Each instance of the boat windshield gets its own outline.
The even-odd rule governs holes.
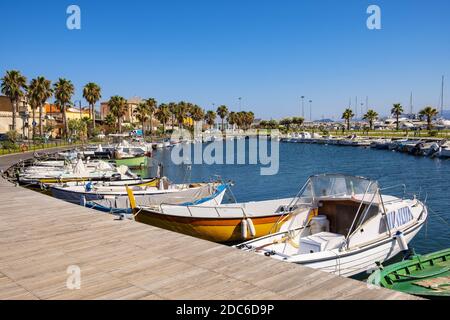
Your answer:
[[[380,199],[378,195],[378,182],[364,178],[355,176],[335,174],[324,174],[310,177],[298,196],[298,203],[307,203],[312,204],[322,199],[331,199],[335,198],[340,199],[352,198],[360,201],[373,202],[378,203]]]

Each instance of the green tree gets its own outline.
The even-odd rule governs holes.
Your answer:
[[[165,134],[166,130],[166,124],[169,120],[172,114],[170,111],[170,103],[169,105],[165,104],[161,104],[157,110],[156,111],[155,115],[159,122],[160,121],[163,125],[163,134]]]
[[[290,130],[290,126],[294,123],[293,122],[292,118],[285,118],[280,121],[280,125],[284,126],[288,131]]]
[[[222,132],[226,131],[225,130],[224,125],[224,121],[227,116],[229,112],[227,107],[228,106],[222,105],[217,108],[217,113],[220,118],[221,118],[221,124]]]
[[[111,97],[108,103],[108,105],[110,109],[110,111],[114,116],[117,120],[118,132],[122,134],[122,119],[125,114],[126,114],[127,108],[128,107],[126,99],[120,96],[116,95]]]
[[[255,119],[254,113],[250,111],[249,112],[245,111],[243,115],[243,120],[245,127],[247,130],[250,129]]]
[[[144,101],[139,104],[134,111],[134,113],[137,118],[141,123],[142,130],[143,134],[143,138],[145,139],[145,124],[146,122],[149,118],[150,114],[149,109],[149,105]]]
[[[369,123],[369,129],[372,130],[373,130],[373,125],[374,121],[378,119],[378,113],[375,111],[371,109],[366,112],[366,113],[363,117],[363,119],[368,121]]]
[[[236,113],[232,111],[231,113],[230,111],[227,117],[227,123],[232,126],[236,125],[236,121],[237,115]]]
[[[66,109],[71,99],[75,89],[71,81],[63,78],[60,78],[54,85],[55,104],[59,106],[61,110],[63,117],[63,121],[64,131],[63,135],[67,138],[68,132],[68,123],[66,115]]]
[[[190,117],[191,117],[193,121],[197,122],[203,120],[205,116],[203,109],[197,105],[193,105],[191,109],[189,113],[190,113]]]
[[[427,107],[420,111],[419,114],[421,116],[426,118],[427,120],[427,130],[430,131],[432,130],[432,119],[438,115],[438,111],[435,108],[428,106]]]
[[[167,107],[170,114],[171,121],[172,125],[172,130],[173,128],[176,120],[177,108],[178,104],[173,102],[171,102],[167,105],[164,105]]]
[[[27,91],[29,102],[32,108],[33,112],[33,123],[35,123],[35,109],[39,107],[39,134],[41,137],[44,133],[43,114],[43,108],[47,100],[53,95],[53,91],[51,87],[51,81],[46,79],[43,77],[38,77],[31,80],[30,84]],[[35,134],[35,126],[33,126],[33,138]]]
[[[296,130],[300,129],[304,122],[304,118],[300,117],[293,117],[292,120],[292,125],[296,125],[294,126],[298,129]]]
[[[399,131],[399,118],[400,116],[403,112],[404,111],[403,108],[400,103],[396,103],[398,104],[394,104],[391,110],[391,114],[393,114],[396,118],[396,130]]]
[[[210,128],[210,129],[214,126],[217,116],[216,112],[210,110],[206,112],[205,116],[205,120],[207,124]]]
[[[155,113],[158,106],[157,100],[153,98],[149,98],[149,99],[144,100],[145,105],[146,103],[148,116],[150,120],[150,135],[152,135],[153,131],[153,118]]]
[[[347,130],[350,130],[350,123],[351,119],[355,116],[352,109],[351,108],[347,108],[344,112],[342,116],[342,120],[343,119],[346,121],[347,125]]]
[[[24,95],[24,91],[22,90],[26,88],[27,79],[19,71],[15,70],[6,71],[5,76],[1,80],[1,92],[10,99],[12,106],[12,130],[15,131],[16,129],[16,118],[20,100]]]
[[[178,103],[175,110],[175,117],[178,123],[178,126],[180,130],[181,128],[182,130],[184,121],[188,114],[190,108],[189,104],[183,101],[182,101]]]
[[[27,97],[28,103],[30,106],[32,110],[32,120],[33,124],[32,129],[32,137],[34,140],[36,133],[36,126],[34,125],[36,122],[36,108],[37,110],[39,104],[36,98],[34,91],[33,84],[33,80],[28,87],[27,90]]]
[[[104,121],[106,125],[110,128],[114,128],[116,125],[117,120],[115,116],[111,113],[108,113],[106,116]]]
[[[95,129],[96,120],[95,109],[95,105],[101,98],[101,88],[95,83],[89,82],[91,83],[86,84],[84,88],[83,89],[83,96],[85,100],[89,103],[89,115],[92,119],[93,127]]]

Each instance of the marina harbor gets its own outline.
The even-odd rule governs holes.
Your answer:
[[[123,318],[130,310],[116,300],[147,300],[138,303],[146,314],[166,317],[215,319],[239,316],[265,319],[330,313],[331,318],[347,306],[325,306],[331,300],[352,300],[352,315],[361,318],[361,313],[353,311],[357,299],[366,312],[387,300],[418,302],[450,299],[450,136],[449,42],[444,41],[450,29],[450,1],[401,0],[376,2],[287,0],[282,3],[271,1],[140,1],[114,2],[80,0],[71,4],[1,0],[2,24],[0,36],[6,47],[0,54],[0,300],[42,300],[30,304],[39,308],[48,301],[102,300],[102,315],[108,310]],[[404,320],[420,306],[391,306],[388,315]],[[14,312],[34,309],[10,304]],[[64,307],[59,317],[77,314]],[[422,307],[428,314],[438,309]],[[82,306],[74,311],[86,314]],[[104,302],[114,300],[110,309]]]
[[[224,246],[128,220],[118,220],[113,216],[46,196],[40,193],[22,188],[0,178],[1,198],[1,232],[0,299],[228,299],[415,299],[411,296],[385,289],[371,290],[362,282],[337,276],[298,265],[284,263]],[[82,271],[82,290],[68,290],[66,286],[67,268],[72,265],[79,265]],[[34,154],[0,157],[1,168],[5,170],[17,162]],[[25,203],[33,203],[33,211],[28,207]]]

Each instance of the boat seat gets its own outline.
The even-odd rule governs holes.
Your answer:
[[[305,237],[300,238],[299,250],[299,254],[307,254],[319,252],[336,249],[340,247],[345,240],[345,236],[338,234],[327,232],[322,232],[316,234]]]

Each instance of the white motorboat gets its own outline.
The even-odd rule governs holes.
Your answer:
[[[440,147],[438,153],[437,151],[436,156],[440,157],[441,158],[450,158],[450,142],[444,142],[446,143],[442,143]]]
[[[102,161],[84,162],[80,159],[74,164],[69,164],[62,167],[31,166],[23,169],[19,174],[19,182],[22,184],[33,184],[62,182],[72,181],[93,180],[105,180],[136,179],[138,176],[131,172],[127,166],[120,166],[118,167],[113,164]]]
[[[408,244],[420,230],[427,219],[428,211],[424,204],[416,199],[406,199],[382,195],[377,182],[360,177],[332,174],[324,174],[310,177],[293,202],[299,208],[279,221],[282,225],[279,232],[240,244],[237,248],[263,255],[279,260],[303,265],[347,277],[362,273],[376,266],[376,262],[383,262],[408,249]]]
[[[72,184],[52,185],[49,186],[53,197],[73,203],[79,204],[83,201],[90,201],[99,199],[103,199],[107,197],[123,196],[127,196],[127,184],[114,185],[112,184],[107,185],[88,183],[86,184],[80,184],[76,185]],[[158,178],[145,183],[139,184],[129,185],[130,190],[137,196],[168,194],[175,194],[181,191],[192,189],[198,189],[204,186],[204,183],[190,184],[173,184],[169,182],[167,178]]]
[[[228,184],[214,183],[209,183],[199,188],[191,188],[175,193],[134,196],[134,204],[135,206],[151,208],[152,207],[157,208],[163,205],[184,206],[182,207],[193,206],[208,206],[219,205],[221,204],[225,193],[229,185]],[[131,202],[128,196],[109,196],[102,199],[87,201],[83,204],[87,207],[101,211],[116,214],[131,214],[133,210],[132,208]]]

